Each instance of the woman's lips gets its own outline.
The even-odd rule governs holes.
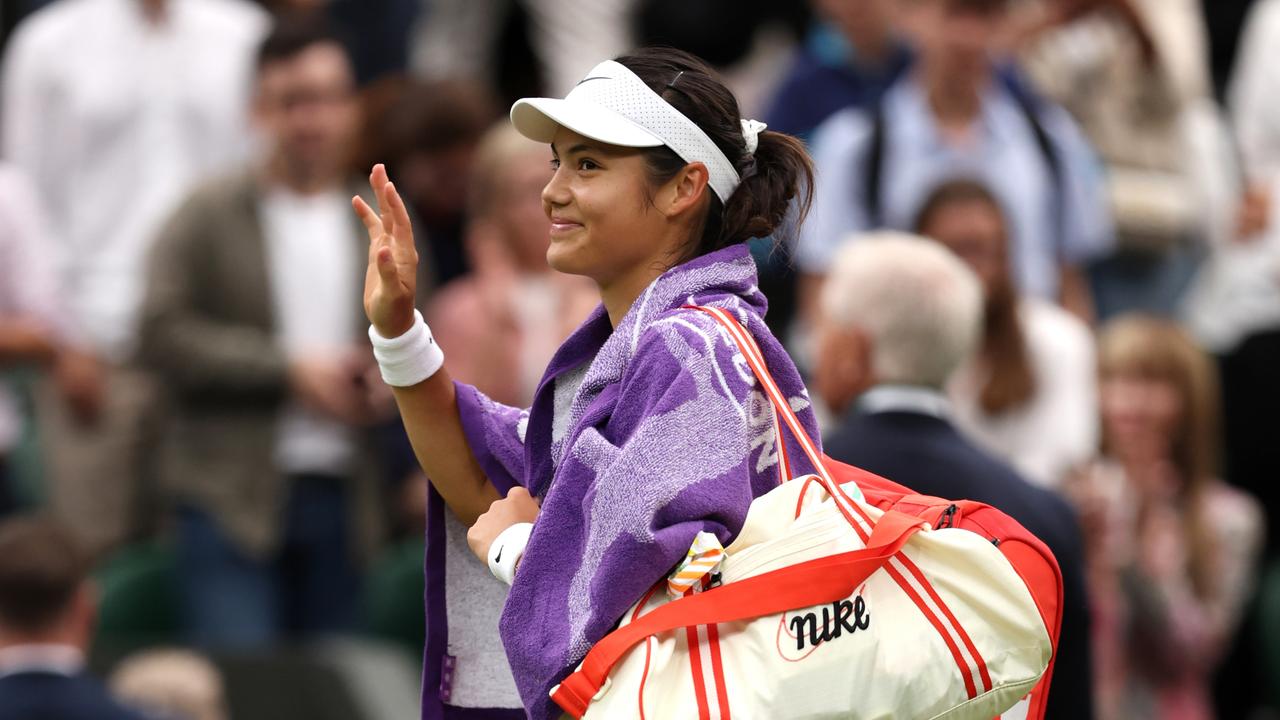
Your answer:
[[[552,219],[550,231],[551,235],[562,235],[573,231],[582,227],[582,224],[563,219]]]

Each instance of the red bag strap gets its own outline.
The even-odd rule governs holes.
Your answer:
[[[923,519],[890,510],[880,518],[864,548],[795,565],[752,577],[671,602],[612,632],[596,644],[583,660],[582,666],[552,691],[552,699],[572,717],[581,718],[615,665],[632,647],[651,636],[680,628],[750,619],[846,599],[869,577],[883,566],[925,523]]]
[[[754,339],[732,315],[722,308],[691,305],[683,307],[711,314],[735,342],[766,393],[774,409],[775,419],[780,417],[791,431],[818,475],[820,484],[835,501],[841,512],[852,526],[859,527],[854,517],[853,501],[829,472],[821,455],[770,373],[762,353]],[[780,454],[785,455],[783,433],[777,432]]]
[[[759,347],[753,338],[732,315],[722,308],[690,305],[686,305],[686,309],[694,309],[711,315],[733,338],[774,407],[776,416],[782,419],[801,445],[810,462],[825,480],[832,483],[832,478],[826,469],[821,456],[784,395],[769,371]],[[780,434],[779,441],[783,442]]]

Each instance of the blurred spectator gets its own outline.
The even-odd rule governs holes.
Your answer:
[[[950,253],[920,238],[884,232],[848,242],[837,252],[830,278],[823,291],[813,387],[842,419],[823,441],[830,457],[880,474],[924,494],[986,502],[1006,512],[1047,544],[1057,558],[1064,580],[1062,625],[1047,713],[1048,719],[1091,719],[1089,621],[1079,529],[1070,507],[1055,494],[1030,485],[1011,468],[964,438],[953,425],[944,386],[977,345],[982,315],[981,282]]]
[[[544,93],[552,97],[562,97],[601,59],[623,55],[633,44],[630,29],[631,14],[638,0],[518,0],[529,18],[530,42],[542,68]],[[502,24],[514,0],[430,0],[419,17],[410,63],[417,75],[432,80],[446,79],[473,83],[488,88],[486,68],[496,54]]]
[[[771,129],[809,139],[814,129],[834,114],[845,109],[875,107],[886,89],[907,70],[912,54],[895,24],[900,0],[811,0],[816,16],[808,33],[795,53],[790,67],[769,101],[763,118]],[[766,320],[776,336],[787,338],[797,311],[797,282],[793,248],[762,239],[751,242],[762,290],[770,302]]]
[[[907,68],[912,54],[895,29],[895,10],[900,0],[812,0],[818,19],[796,55],[788,74],[776,92],[765,118],[771,129],[805,138],[828,117],[845,108],[864,108],[875,104],[881,95]]]
[[[1072,112],[1106,165],[1105,185],[1116,227],[1117,250],[1090,268],[1098,317],[1103,318],[1135,309],[1168,316],[1175,310],[1198,264],[1212,216],[1205,206],[1209,193],[1200,188],[1204,177],[1214,177],[1200,166],[1204,158],[1190,151],[1196,122],[1190,115],[1212,110],[1205,26],[1199,0],[1047,0],[1047,29],[1034,35],[1025,63],[1038,88]]]
[[[801,271],[818,277],[824,274],[837,242],[850,232],[880,227],[910,229],[925,195],[943,180],[960,175],[981,178],[1001,201],[1009,219],[1013,275],[1020,292],[1049,300],[1059,300],[1078,313],[1088,314],[1088,300],[1080,266],[1107,251],[1112,241],[1109,215],[1096,186],[1100,171],[1090,148],[1063,109],[1034,98],[1017,79],[997,72],[992,56],[1010,26],[1008,0],[918,0],[912,23],[919,54],[913,69],[887,90],[880,104],[865,114],[850,110],[834,116],[815,132],[813,146],[818,176],[812,211],[801,232],[797,255]],[[812,296],[814,283],[802,283],[801,288]]]
[[[85,659],[92,635],[96,606],[95,592],[88,578],[89,560],[66,530],[46,519],[23,517],[0,522],[0,720],[143,720],[143,716],[126,709],[112,700],[103,687],[85,671]]]
[[[127,658],[112,673],[109,682],[111,690],[116,697],[159,718],[173,718],[177,720],[228,720],[222,677],[216,667],[202,656],[185,650],[149,650]]]
[[[415,20],[426,4],[421,0],[255,0],[278,16],[325,14],[336,28],[342,29],[341,35],[351,53],[358,85],[364,86],[383,77],[402,74],[408,69],[409,42]]]
[[[550,226],[542,206],[541,193],[551,175],[548,149],[521,136],[505,121],[490,130],[479,146],[472,171],[467,238],[475,271],[443,287],[429,307],[428,320],[440,344],[457,349],[450,355],[451,371],[457,380],[475,385],[496,401],[516,407],[527,407],[555,350],[598,304],[598,291],[588,280],[553,272],[546,262]]]
[[[1017,293],[1010,278],[1007,233],[1003,212],[996,198],[979,182],[959,180],[943,184],[925,200],[916,229],[922,235],[940,242],[963,260],[982,281],[985,299],[982,333],[977,352],[957,372],[949,386],[956,423],[990,451],[1012,464],[1024,478],[1044,487],[1056,488],[1067,473],[1091,458],[1097,446],[1098,416],[1094,344],[1091,332],[1083,322],[1050,302]]]
[[[363,86],[379,78],[406,73],[409,65],[410,41],[414,24],[424,5],[421,0],[327,0],[328,13],[332,22],[345,29],[350,44],[358,84]]]
[[[445,286],[433,300],[427,315],[438,343],[450,348],[450,371],[457,380],[477,385],[497,402],[527,408],[555,350],[599,302],[598,290],[584,278],[554,273],[546,263],[550,227],[540,195],[551,174],[549,148],[528,140],[504,121],[492,128],[479,145],[471,177],[467,238],[476,271]],[[428,543],[443,547],[428,563],[427,607],[442,607],[445,616],[430,616],[426,687],[448,687],[442,706],[431,708],[448,716],[456,707],[504,709],[513,718],[523,717],[523,708],[496,629],[508,589],[468,550],[467,527],[450,512],[434,488],[428,488]],[[434,669],[443,665],[446,652],[450,669],[448,678],[430,677]]]
[[[1280,0],[1260,0],[1250,16],[1230,96],[1246,184],[1236,237],[1216,246],[1210,269],[1218,274],[1211,279],[1212,299],[1200,314],[1203,320],[1195,325],[1221,358],[1225,428],[1226,479],[1257,494],[1268,511],[1272,526],[1280,527],[1280,488],[1273,480],[1280,476],[1280,447],[1275,438],[1275,409],[1280,402],[1280,293],[1280,195],[1280,49]],[[1280,546],[1280,532],[1269,537],[1269,553],[1273,558]]]
[[[1212,363],[1179,328],[1156,318],[1128,315],[1111,322],[1102,332],[1099,345],[1102,419],[1102,456],[1069,486],[1082,512],[1095,617],[1096,679],[1103,717],[1127,720],[1198,720],[1212,718],[1208,680],[1226,650],[1251,589],[1263,531],[1262,513],[1254,499],[1216,479],[1217,384]]]
[[[263,11],[240,0],[62,0],[28,17],[16,30],[5,57],[3,135],[4,155],[32,177],[50,213],[49,234],[58,242],[61,278],[81,353],[68,354],[60,365],[61,396],[44,398],[41,408],[52,507],[95,553],[145,529],[150,520],[139,506],[155,424],[154,387],[132,363],[136,342],[136,316],[143,289],[143,260],[160,222],[195,181],[247,153],[245,114],[251,51],[266,26]]]
[[[33,365],[50,368],[57,366],[66,332],[66,317],[59,310],[62,304],[46,219],[30,181],[16,168],[0,165],[0,370],[22,365]],[[9,471],[9,458],[21,439],[27,419],[22,411],[18,395],[9,386],[6,378],[0,377],[0,518],[11,512],[17,507],[16,489]]]
[[[454,81],[390,81],[375,88],[360,166],[364,167],[383,161],[423,232],[418,253],[424,258],[423,272],[430,273],[437,282],[445,283],[469,271],[464,239],[468,188],[475,151],[481,137],[495,117],[488,96],[476,86]]]
[[[377,471],[362,429],[390,410],[389,392],[373,372],[373,360],[365,342],[361,295],[368,241],[349,203],[360,184],[346,174],[358,118],[352,69],[344,47],[322,25],[304,20],[279,24],[259,49],[254,117],[267,142],[261,165],[201,188],[170,218],[153,252],[143,323],[144,356],[164,378],[173,412],[162,449],[163,478],[178,500],[179,567],[189,631],[200,646],[261,646],[284,634],[312,634],[340,630],[353,621],[358,505],[376,486]]]

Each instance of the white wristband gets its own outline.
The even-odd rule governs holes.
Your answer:
[[[517,564],[521,558],[528,543],[533,527],[533,523],[516,523],[502,532],[493,542],[489,550],[487,560],[490,571],[496,578],[511,586],[513,582]]]
[[[434,339],[420,312],[415,310],[414,325],[402,335],[390,339],[382,337],[371,324],[368,332],[374,355],[385,383],[393,387],[408,387],[419,383],[434,375],[443,365],[445,355]]]

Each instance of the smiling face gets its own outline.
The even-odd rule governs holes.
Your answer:
[[[606,145],[589,139],[566,128],[557,131],[552,143],[554,174],[542,191],[543,210],[552,223],[547,259],[551,267],[561,272],[589,277],[603,287],[629,282],[638,276],[655,276],[667,268],[674,253],[668,218],[653,205],[655,190],[649,185],[643,150]]]

